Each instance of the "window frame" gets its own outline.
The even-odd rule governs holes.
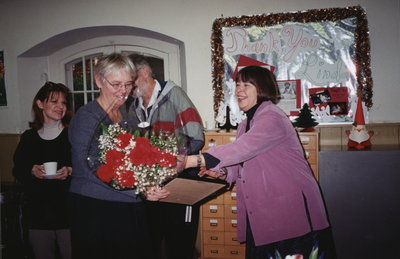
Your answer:
[[[72,78],[70,78],[72,72],[68,73],[66,66],[75,60],[80,59],[85,63],[83,57],[89,57],[98,54],[108,54],[114,52],[126,52],[130,53],[134,52],[139,53],[145,56],[149,56],[162,59],[164,63],[164,74],[165,80],[171,80],[181,86],[185,78],[181,75],[181,67],[180,46],[167,42],[151,38],[136,36],[107,36],[83,41],[68,47],[62,49],[50,55],[48,60],[49,74],[52,80],[65,83],[73,93],[78,93],[72,89]],[[91,92],[95,92],[95,88],[86,92],[86,82],[84,82],[84,90],[81,92],[84,93],[84,103],[87,103],[87,93]],[[92,85],[94,86],[94,81],[92,81]],[[186,90],[184,85],[183,88]]]

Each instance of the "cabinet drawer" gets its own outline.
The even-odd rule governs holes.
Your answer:
[[[206,135],[205,138],[205,144],[203,148],[203,151],[205,151],[210,148],[215,146],[223,144],[223,136],[213,135]]]
[[[230,246],[226,245],[224,248],[225,252],[225,258],[234,259],[245,258],[245,247],[243,246]]]
[[[219,195],[214,198],[210,200],[205,203],[204,203],[203,207],[204,205],[213,204],[224,204],[224,195],[222,194],[223,195]]]
[[[243,246],[246,244],[240,244],[237,240],[237,232],[226,231],[224,237],[225,245],[230,245]]]
[[[237,230],[237,219],[227,218],[225,218],[224,221],[224,225],[225,231],[229,231],[236,232]]]
[[[230,135],[226,136],[223,136],[222,142],[223,141],[221,144],[225,144],[233,142],[236,140],[236,135]]]
[[[204,204],[202,207],[202,212],[204,217],[215,217],[220,218],[224,217],[224,205],[220,204]]]
[[[317,160],[317,154],[316,150],[305,150],[305,156],[309,163],[312,164],[316,164]]]
[[[301,143],[305,150],[306,149],[316,149],[317,145],[317,136],[315,135],[301,135],[301,134],[299,135],[300,141]]]
[[[224,245],[204,245],[203,254],[205,254],[201,256],[204,258],[225,258],[225,249]]]
[[[233,191],[225,192],[223,195],[223,200],[224,204],[236,204],[236,201],[237,195],[235,190],[231,190]]]
[[[224,205],[224,212],[225,218],[231,218],[236,219],[237,217],[237,206],[232,204],[227,204],[229,205]]]
[[[203,231],[204,243],[207,244],[215,244],[213,245],[224,244],[225,242],[225,237],[224,232],[208,231]]]
[[[202,225],[202,229],[205,231],[224,231],[224,220],[221,218],[203,218]]]

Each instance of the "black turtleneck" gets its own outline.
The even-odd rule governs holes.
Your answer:
[[[258,103],[255,105],[247,111],[245,112],[247,119],[246,129],[245,132],[247,132],[249,130],[250,126],[250,122],[254,116],[254,115],[258,108],[261,104],[262,103]]]

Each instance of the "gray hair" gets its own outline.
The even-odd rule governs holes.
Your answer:
[[[94,74],[100,76],[104,78],[108,76],[109,74],[116,73],[122,70],[127,72],[131,74],[132,78],[133,82],[134,81],[137,75],[136,74],[137,70],[135,66],[127,55],[119,53],[111,53],[111,54],[104,56],[103,56],[99,59],[95,65],[94,70]]]
[[[149,63],[145,57],[145,56],[138,54],[134,53],[136,54],[133,54],[129,55],[129,57],[132,61],[135,67],[139,70],[144,67],[148,67],[150,73],[153,77],[154,78],[153,72],[151,67]]]

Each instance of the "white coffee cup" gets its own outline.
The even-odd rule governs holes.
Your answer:
[[[57,162],[47,162],[43,164],[45,171],[46,175],[53,175],[57,174]]]

